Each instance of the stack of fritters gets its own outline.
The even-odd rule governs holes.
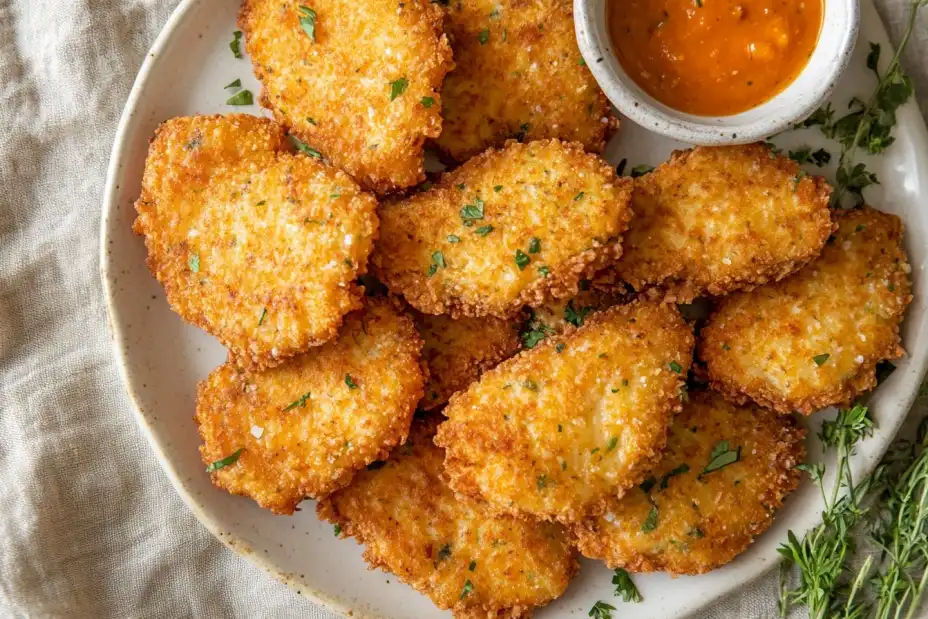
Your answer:
[[[764,530],[798,481],[805,432],[792,414],[845,404],[874,385],[877,364],[903,354],[898,329],[911,294],[900,220],[869,207],[832,214],[827,183],[764,145],[688,149],[639,179],[622,177],[598,155],[618,125],[575,46],[570,2],[427,2],[350,4],[340,1],[244,0],[239,22],[274,121],[242,115],[176,118],[162,124],[152,141],[134,228],[145,237],[150,267],[178,315],[216,336],[229,350],[229,360],[200,383],[196,405],[202,456],[216,485],[288,515],[306,498],[319,498],[318,514],[364,544],[370,565],[389,570],[460,617],[523,617],[562,594],[578,567],[571,550],[630,571],[704,572],[730,561]],[[698,336],[674,303],[707,298],[715,307]],[[426,141],[458,166],[422,186]],[[695,348],[709,386],[686,390]],[[374,295],[368,265],[383,285]]]

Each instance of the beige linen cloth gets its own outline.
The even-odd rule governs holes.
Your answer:
[[[178,0],[0,0],[0,618],[212,617],[334,617],[331,613],[300,597],[224,547],[200,526],[173,490],[136,424],[111,354],[98,269],[98,234],[105,169],[120,112],[144,56]],[[719,604],[703,616],[728,619],[776,617],[776,575],[772,574]],[[915,80],[923,113],[928,110],[928,9],[905,57],[905,68]],[[906,11],[907,0],[878,0],[880,11],[898,42]]]

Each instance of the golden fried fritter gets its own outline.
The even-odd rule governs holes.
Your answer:
[[[576,521],[597,510],[605,499],[635,485],[653,465],[665,443],[672,413],[680,408],[680,396],[691,361],[693,334],[674,306],[637,302],[596,313],[579,329],[551,337],[489,371],[467,390],[453,395],[443,413],[449,418],[439,429],[435,443],[447,449],[446,470],[451,487],[460,494],[485,500],[497,512],[565,522]]]
[[[512,142],[499,152],[491,149],[441,177],[435,187],[381,207],[381,237],[372,259],[377,275],[395,293],[403,294],[412,306],[426,313],[475,316],[494,315],[502,317],[514,315],[525,304],[541,303],[551,298],[566,298],[577,292],[578,282],[617,258],[621,251],[621,238],[630,217],[631,180],[617,177],[612,166],[596,156],[584,153],[581,145],[550,140],[521,144]]]
[[[359,473],[351,485],[321,501],[316,509],[319,517],[339,525],[342,535],[351,535],[367,546],[364,555],[369,564],[395,573],[399,578],[430,598],[439,608],[452,610],[457,619],[530,618],[533,608],[542,606],[562,595],[578,567],[559,525],[522,522],[507,516],[493,516],[483,503],[456,497],[441,477],[443,452],[432,443],[436,417],[415,420],[408,443],[396,450],[382,467]]]
[[[786,496],[798,486],[801,473],[795,468],[805,457],[804,432],[793,417],[782,417],[758,407],[737,407],[710,391],[694,391],[674,421],[663,457],[644,483],[621,498],[611,500],[605,513],[570,528],[579,550],[587,557],[602,560],[611,568],[621,567],[633,572],[665,571],[676,575],[703,573],[730,562],[772,523],[774,511],[781,507]]]
[[[482,373],[518,352],[520,345],[517,321],[488,317],[480,319],[464,317],[457,319],[444,315],[427,315],[416,312],[415,323],[424,342],[422,355],[429,368],[429,379],[420,408],[428,410],[444,405],[452,394],[465,388],[478,379]]]
[[[443,33],[441,8],[427,0],[370,0],[362,5],[344,0],[316,0],[310,5],[299,0],[244,0],[239,19],[256,73],[264,88],[260,101],[293,133],[346,171],[365,187],[381,193],[414,185],[424,179],[424,142],[441,134],[441,99],[438,93],[444,76],[452,67],[451,50]]]
[[[507,139],[517,137],[526,140],[554,138],[582,143],[588,151],[601,152],[618,123],[611,113],[609,103],[582,59],[576,42],[571,0],[538,0],[531,2],[516,0],[466,0],[451,3],[446,12],[445,27],[450,36],[456,67],[446,78],[442,88],[443,130],[437,142],[442,151],[458,161],[463,161],[491,146],[501,147]]]
[[[388,455],[391,448],[405,441],[417,403],[422,396],[425,379],[418,360],[422,343],[410,318],[392,309],[386,300],[369,299],[364,310],[348,315],[337,339],[308,353],[293,358],[275,368],[255,373],[242,372],[229,362],[219,367],[198,386],[196,420],[204,443],[200,449],[203,462],[210,464],[231,456],[234,461],[212,473],[213,484],[230,492],[250,497],[275,513],[290,514],[305,497],[321,497],[348,484],[356,471]]]
[[[361,292],[353,281],[364,272],[378,228],[375,197],[365,193],[345,174],[304,155],[284,152],[283,130],[272,121],[244,115],[175,118],[162,124],[153,138],[147,160],[134,230],[145,237],[150,270],[164,286],[169,304],[181,317],[213,334],[246,364],[265,367],[334,338],[345,314],[360,307]]]
[[[876,366],[881,361],[902,356],[898,326],[912,297],[909,279],[910,267],[901,243],[902,225],[898,217],[866,207],[835,214],[839,228],[819,259],[783,281],[724,298],[703,329],[700,350],[712,387],[740,403],[748,398],[780,412],[797,411],[808,414],[827,406],[846,404],[876,384]]]
[[[721,295],[785,277],[816,257],[833,229],[828,206],[831,189],[821,177],[806,176],[797,163],[759,144],[727,147],[702,147],[674,153],[670,160],[636,181],[632,208],[635,214],[623,244],[624,254],[617,268],[636,290],[651,289],[650,294],[669,301],[688,302],[704,294]]]

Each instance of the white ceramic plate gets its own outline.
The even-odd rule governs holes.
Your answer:
[[[381,571],[368,571],[355,542],[335,539],[330,525],[316,521],[312,503],[293,517],[273,516],[246,499],[234,497],[213,487],[198,454],[198,434],[192,418],[196,383],[224,360],[224,350],[213,338],[183,322],[169,310],[162,289],[146,269],[143,242],[130,231],[149,137],[160,122],[173,116],[236,111],[261,114],[259,107],[233,108],[226,106],[224,86],[238,78],[257,95],[259,90],[248,59],[236,60],[229,50],[239,0],[185,0],[180,3],[143,65],[130,96],[114,144],[107,183],[101,234],[101,266],[115,351],[128,392],[136,406],[137,419],[176,489],[203,524],[227,545],[304,594],[340,612],[363,616],[418,619],[451,616],[434,608],[430,601]],[[867,191],[873,205],[901,216],[906,226],[906,244],[912,261],[915,296],[903,329],[903,344],[910,354],[870,400],[880,429],[861,446],[853,462],[856,475],[871,470],[893,437],[912,403],[924,371],[928,349],[928,314],[925,307],[925,264],[928,233],[928,137],[924,123],[912,102],[898,112],[897,141],[885,155],[868,162],[883,184]],[[538,613],[539,617],[583,617],[599,598],[619,606],[623,619],[680,617],[697,610],[771,568],[777,561],[776,549],[789,528],[800,533],[817,523],[821,507],[815,490],[806,482],[778,516],[776,524],[733,564],[704,576],[671,579],[661,574],[635,577],[646,601],[627,605],[612,596],[611,572],[596,562],[583,561],[581,572],[564,597]],[[843,110],[850,96],[871,91],[875,79],[864,67],[868,40],[883,44],[884,59],[891,55],[885,31],[869,0],[864,0],[860,41],[849,71],[833,96],[836,109]],[[606,153],[614,164],[626,157],[630,165],[662,162],[673,149],[681,146],[625,121]],[[805,144],[837,151],[814,130],[791,133],[776,141],[783,148]],[[814,458],[818,440],[809,440]]]

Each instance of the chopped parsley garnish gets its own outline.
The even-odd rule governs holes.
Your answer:
[[[688,464],[685,463],[678,466],[663,476],[662,477],[659,484],[659,488],[662,490],[667,488],[669,484],[669,480],[674,477],[685,473],[689,472],[690,468],[689,468]]]
[[[671,361],[668,365],[669,369],[675,373],[679,373],[678,374],[682,372],[682,367],[680,364],[675,361]]]
[[[550,275],[550,270],[548,266],[542,266],[538,267],[538,272],[544,277],[548,277],[549,273]]]
[[[391,102],[404,93],[408,86],[408,81],[404,76],[390,83],[391,90],[390,97]]]
[[[318,123],[311,117],[306,117],[306,122],[312,125],[317,125]]]
[[[235,80],[224,87],[226,89],[237,89],[242,87],[242,83],[240,79]]]
[[[503,190],[503,185],[497,185],[493,188],[495,192],[499,192]]]
[[[474,204],[466,204],[460,211],[461,220],[479,220],[484,218],[484,211],[485,203],[479,196],[475,196]]]
[[[288,405],[282,410],[285,412],[293,409],[298,407],[303,408],[306,406],[306,403],[311,396],[311,392],[306,392],[297,399]]]
[[[422,106],[426,108],[431,108],[434,103],[434,98],[432,97],[422,97],[421,102]]]
[[[350,374],[346,374],[344,380],[345,384],[347,385],[349,389],[353,390],[358,388],[358,386]]]
[[[716,471],[740,460],[741,450],[741,445],[732,451],[727,440],[722,440],[715,445],[711,453],[709,462],[700,474],[700,476]]]
[[[831,154],[822,148],[813,152],[811,148],[807,146],[794,151],[788,151],[789,158],[800,164],[814,163],[817,167],[822,167],[831,161]]]
[[[437,251],[432,254],[431,259],[432,260],[431,265],[428,271],[428,277],[432,277],[436,273],[438,269],[446,267],[446,265],[442,251]]]
[[[698,539],[703,538],[705,534],[699,527],[693,527],[687,531],[687,535]]]
[[[333,528],[333,532],[334,536],[338,537],[341,533],[341,527],[339,524],[335,524]]]
[[[582,191],[580,192],[574,196],[573,201],[578,201],[582,199],[584,197],[585,193],[585,192]]]
[[[577,65],[578,64],[580,66],[586,66],[586,64],[585,60],[581,57],[578,61]]]
[[[538,391],[539,389],[538,385],[534,380],[528,379],[523,382],[523,387],[531,391]]]
[[[812,361],[813,360],[817,366],[821,366],[830,358],[830,354],[824,353],[812,357]]]
[[[478,236],[484,237],[493,231],[494,227],[492,225],[483,226],[479,227],[475,230],[475,234],[480,235]]]
[[[597,601],[589,611],[588,616],[594,619],[612,619],[612,611],[616,610],[615,607],[602,601]]]
[[[460,243],[461,239],[458,236],[454,235],[448,235],[447,237],[447,241],[451,243]]]
[[[612,436],[607,443],[606,448],[607,446],[607,451],[611,451],[615,449],[617,445],[618,441],[618,437]]]
[[[475,561],[471,561],[468,567],[469,571],[474,572],[477,566],[477,562]]]
[[[313,9],[305,6],[299,6],[298,10],[300,14],[299,21],[300,25],[303,30],[312,41],[316,42],[315,30],[317,14]]]
[[[226,105],[235,106],[241,106],[252,105],[254,101],[252,92],[248,90],[242,90],[231,97],[226,101]]]
[[[643,176],[653,171],[654,167],[646,164],[642,164],[633,167],[630,172],[631,177],[635,178]]]
[[[567,346],[563,343],[557,343],[555,347],[556,352],[559,353],[563,351],[566,347]]]
[[[529,264],[530,260],[529,256],[524,253],[521,249],[517,249],[515,253],[514,260],[520,271],[524,270],[525,267]]]
[[[654,531],[658,525],[658,509],[656,505],[652,505],[650,510],[645,520],[641,526],[641,531],[647,533]]]
[[[484,29],[479,32],[477,36],[478,41],[481,46],[486,44],[489,39],[489,29]]]
[[[541,249],[541,244],[540,240],[536,237],[531,237],[528,249],[530,254],[540,253]]]
[[[549,484],[549,480],[546,474],[542,474],[537,477],[536,481],[536,485],[538,490],[543,490]]]
[[[258,322],[258,326],[261,326],[267,317],[268,311],[266,307],[263,309]]]
[[[616,586],[614,595],[619,596],[626,602],[630,602],[637,603],[642,601],[642,597],[628,572],[622,568],[617,568],[612,579],[612,584]]]
[[[200,268],[200,261],[198,253],[192,253],[188,259],[188,266],[191,271],[195,273],[199,272]]]
[[[573,300],[570,300],[564,310],[564,317],[565,321],[579,328],[583,323],[587,315],[591,312],[593,308],[589,306],[585,307],[581,307],[578,311],[573,305]]]
[[[236,59],[240,59],[244,57],[241,52],[241,41],[243,34],[241,31],[233,31],[233,37],[234,37],[232,42],[230,42],[229,46]]]
[[[229,456],[213,462],[206,467],[206,472],[210,473],[226,467],[235,463],[239,458],[244,449],[240,448]]]
[[[317,150],[311,147],[310,147],[295,136],[291,134],[289,138],[293,145],[301,152],[310,156],[314,158],[322,158],[322,154]]]
[[[441,547],[437,555],[436,562],[440,562],[447,559],[451,557],[452,551],[451,544],[447,543]]]
[[[465,597],[473,592],[473,586],[469,578],[465,583],[462,589],[459,599],[461,600],[465,598]]]

